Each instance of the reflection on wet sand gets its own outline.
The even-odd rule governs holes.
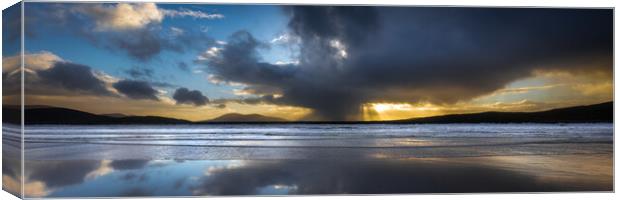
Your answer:
[[[21,179],[22,181],[21,175],[22,171],[21,164],[21,144],[19,141],[19,134],[16,134],[17,130],[9,128],[3,127],[2,134],[2,184],[2,189],[16,196],[21,196],[22,188]],[[35,188],[39,185],[35,184],[36,185],[30,185],[23,189],[27,190],[30,188]]]
[[[492,125],[466,124],[462,125],[382,125],[345,127],[318,125],[293,125],[277,128],[281,135],[270,135],[275,127],[248,126],[227,126],[153,127],[149,128],[128,126],[96,127],[51,126],[31,127],[24,146],[25,166],[24,177],[26,197],[107,197],[132,196],[250,195],[323,194],[444,193],[471,192],[549,192],[572,191],[612,191],[613,124],[572,124],[567,126],[543,124],[510,124]],[[4,186],[19,192],[21,170],[19,164],[3,166]],[[3,148],[3,152],[21,148]]]
[[[16,158],[7,158],[6,154],[3,154],[2,163],[2,189],[16,196],[20,196],[21,190],[21,169],[20,160]]]
[[[613,182],[613,163],[612,154],[591,154],[587,155],[561,155],[545,156],[541,155],[519,156],[494,156],[466,158],[453,158],[449,161],[453,163],[482,163],[489,166],[533,175],[542,182],[559,182],[574,188],[609,188],[606,190],[612,190]]]
[[[612,191],[612,154],[607,154],[593,155],[509,156],[442,158],[384,159],[338,160],[208,160],[77,160],[55,161],[26,161],[26,197],[62,197],[78,196],[87,197],[128,196],[249,195],[308,194],[371,194],[394,193],[445,193],[468,192],[535,192],[558,191]],[[3,173],[3,178],[15,178],[9,173]]]
[[[260,193],[261,188],[273,186],[286,186],[290,188],[287,192],[291,194],[370,194],[393,193],[435,193],[476,192],[577,191],[611,190],[611,167],[606,170],[606,176],[591,178],[591,171],[565,171],[572,170],[558,165],[570,158],[560,158],[560,162],[543,158],[527,158],[530,156],[514,156],[524,160],[531,159],[544,162],[551,161],[542,164],[557,169],[543,169],[550,173],[556,170],[566,173],[566,179],[556,179],[552,176],[534,171],[541,169],[524,167],[519,168],[517,163],[487,162],[478,162],[489,158],[459,158],[457,162],[453,162],[449,159],[429,159],[417,158],[412,160],[342,161],[315,162],[301,161],[275,162],[252,162],[240,167],[223,169],[216,172],[210,171],[211,176],[203,179],[199,186],[194,188],[194,193],[198,195],[231,195],[254,194]],[[601,162],[608,162],[612,158],[596,157],[587,160],[599,162],[592,165],[600,166]],[[513,170],[503,167],[507,164],[513,164],[520,170]],[[567,179],[575,180],[567,183]],[[582,184],[572,184],[578,181]]]

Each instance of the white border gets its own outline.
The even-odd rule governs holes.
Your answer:
[[[211,3],[230,3],[253,4],[302,4],[359,5],[380,5],[423,6],[468,6],[497,7],[576,7],[595,8],[606,7],[604,8],[616,7],[616,1],[591,0],[522,0],[508,1],[486,0],[406,0],[336,0],[300,0],[296,1],[288,0],[219,0],[215,1],[197,0],[150,0],[147,2]],[[344,196],[340,195],[336,196],[297,196],[275,197],[209,197],[209,199],[242,200],[254,199],[269,200],[298,199],[317,199],[319,198],[328,200],[345,199],[367,200],[371,199],[375,200],[380,199],[393,199],[402,200],[415,198],[418,199],[435,199],[439,200],[456,199],[462,200],[477,199],[487,200],[504,199],[526,199],[530,200],[543,199],[564,199],[568,200],[579,199],[612,199],[615,193],[574,193],[548,193],[538,194],[534,193],[526,194],[504,194],[492,193],[478,194],[418,195],[383,195],[361,196]],[[17,0],[2,0],[0,3],[0,8],[4,9],[18,2]],[[4,191],[0,191],[0,199],[7,200],[19,199],[14,196]],[[618,34],[615,28],[618,23],[618,16],[614,13],[614,38],[617,38]],[[118,199],[156,199],[166,200],[183,198],[115,198]],[[66,0],[63,2],[102,2],[94,0]],[[614,77],[620,77],[620,72],[615,70],[616,66],[614,62]],[[617,177],[614,177],[614,191],[617,191]],[[618,117],[617,107],[614,107],[614,118]],[[614,100],[618,93],[618,89],[614,86]],[[614,122],[614,129],[619,130],[620,125]],[[46,0],[26,0],[29,2],[41,2]],[[143,2],[145,1],[127,0],[123,0],[126,2]],[[614,50],[614,60],[618,57],[618,52]],[[618,152],[618,146],[614,144],[614,152]],[[618,45],[618,41],[614,39],[614,48]],[[618,154],[614,154],[614,160],[618,160]],[[186,199],[203,199],[201,198],[184,198]],[[617,168],[614,167],[615,172],[617,172]],[[615,134],[614,142],[617,139]]]

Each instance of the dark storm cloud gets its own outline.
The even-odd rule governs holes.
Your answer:
[[[200,106],[205,105],[209,102],[209,99],[200,92],[201,91],[195,90],[190,90],[186,88],[178,88],[175,92],[173,96],[173,99],[175,99],[177,104],[192,104],[196,106]]]
[[[289,78],[293,75],[295,69],[289,65],[279,66],[257,61],[261,58],[258,54],[258,49],[267,47],[265,44],[257,40],[247,31],[238,31],[229,37],[227,44],[223,50],[221,50],[220,56],[206,61],[209,65],[219,76],[224,77],[231,81],[237,81],[237,80],[252,84],[261,85],[276,85]]]
[[[60,61],[55,63],[52,67],[48,69],[37,71],[36,73],[41,80],[43,84],[58,86],[68,90],[103,95],[111,93],[106,89],[105,82],[96,77],[90,67],[84,65]]]
[[[158,91],[153,88],[149,83],[145,81],[131,80],[122,80],[113,84],[113,87],[118,91],[128,97],[134,99],[142,99],[159,100],[157,96]]]
[[[359,119],[361,104],[371,102],[417,102],[424,101],[439,104],[450,104],[488,94],[501,88],[513,81],[530,76],[534,70],[557,70],[575,73],[588,73],[596,71],[612,74],[612,10],[588,9],[451,8],[361,7],[334,7],[288,6],[283,8],[290,17],[289,26],[291,33],[300,38],[298,65],[275,65],[263,62],[256,51],[266,46],[244,30],[233,34],[218,56],[205,62],[212,72],[226,81],[243,83],[252,87],[271,87],[281,91],[282,97],[274,99],[274,103],[312,108],[317,117],[330,120]]]

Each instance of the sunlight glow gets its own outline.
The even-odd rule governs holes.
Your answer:
[[[384,112],[388,110],[392,110],[407,111],[413,110],[413,107],[409,104],[399,104],[381,103],[374,103],[372,104],[371,104],[374,110],[380,113]]]
[[[384,120],[392,120],[405,119],[409,118],[431,116],[441,114],[442,108],[439,106],[428,103],[411,104],[407,103],[367,103],[362,108],[362,116],[363,120],[369,121]]]

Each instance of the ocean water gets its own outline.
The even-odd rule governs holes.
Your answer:
[[[27,159],[78,159],[91,158],[116,159],[289,159],[353,157],[357,158],[404,157],[433,157],[543,154],[608,153],[613,150],[610,147],[613,141],[613,123],[594,123],[592,124],[357,124],[289,124],[179,125],[94,125],[84,126],[54,125],[34,125],[25,127],[25,155]],[[3,126],[4,138],[15,138],[19,136],[13,126]]]
[[[106,126],[30,125],[25,127],[24,144],[24,173],[26,197],[89,197],[158,196],[341,194],[440,193],[471,192],[549,192],[572,191],[610,191],[613,187],[613,124],[609,123],[585,124],[384,124],[344,125],[340,124],[198,125],[110,125]],[[3,123],[3,163],[14,163],[19,159],[20,141],[19,127]],[[3,165],[3,183],[19,182],[19,166]],[[4,190],[16,192],[20,188],[11,188],[9,183]]]

